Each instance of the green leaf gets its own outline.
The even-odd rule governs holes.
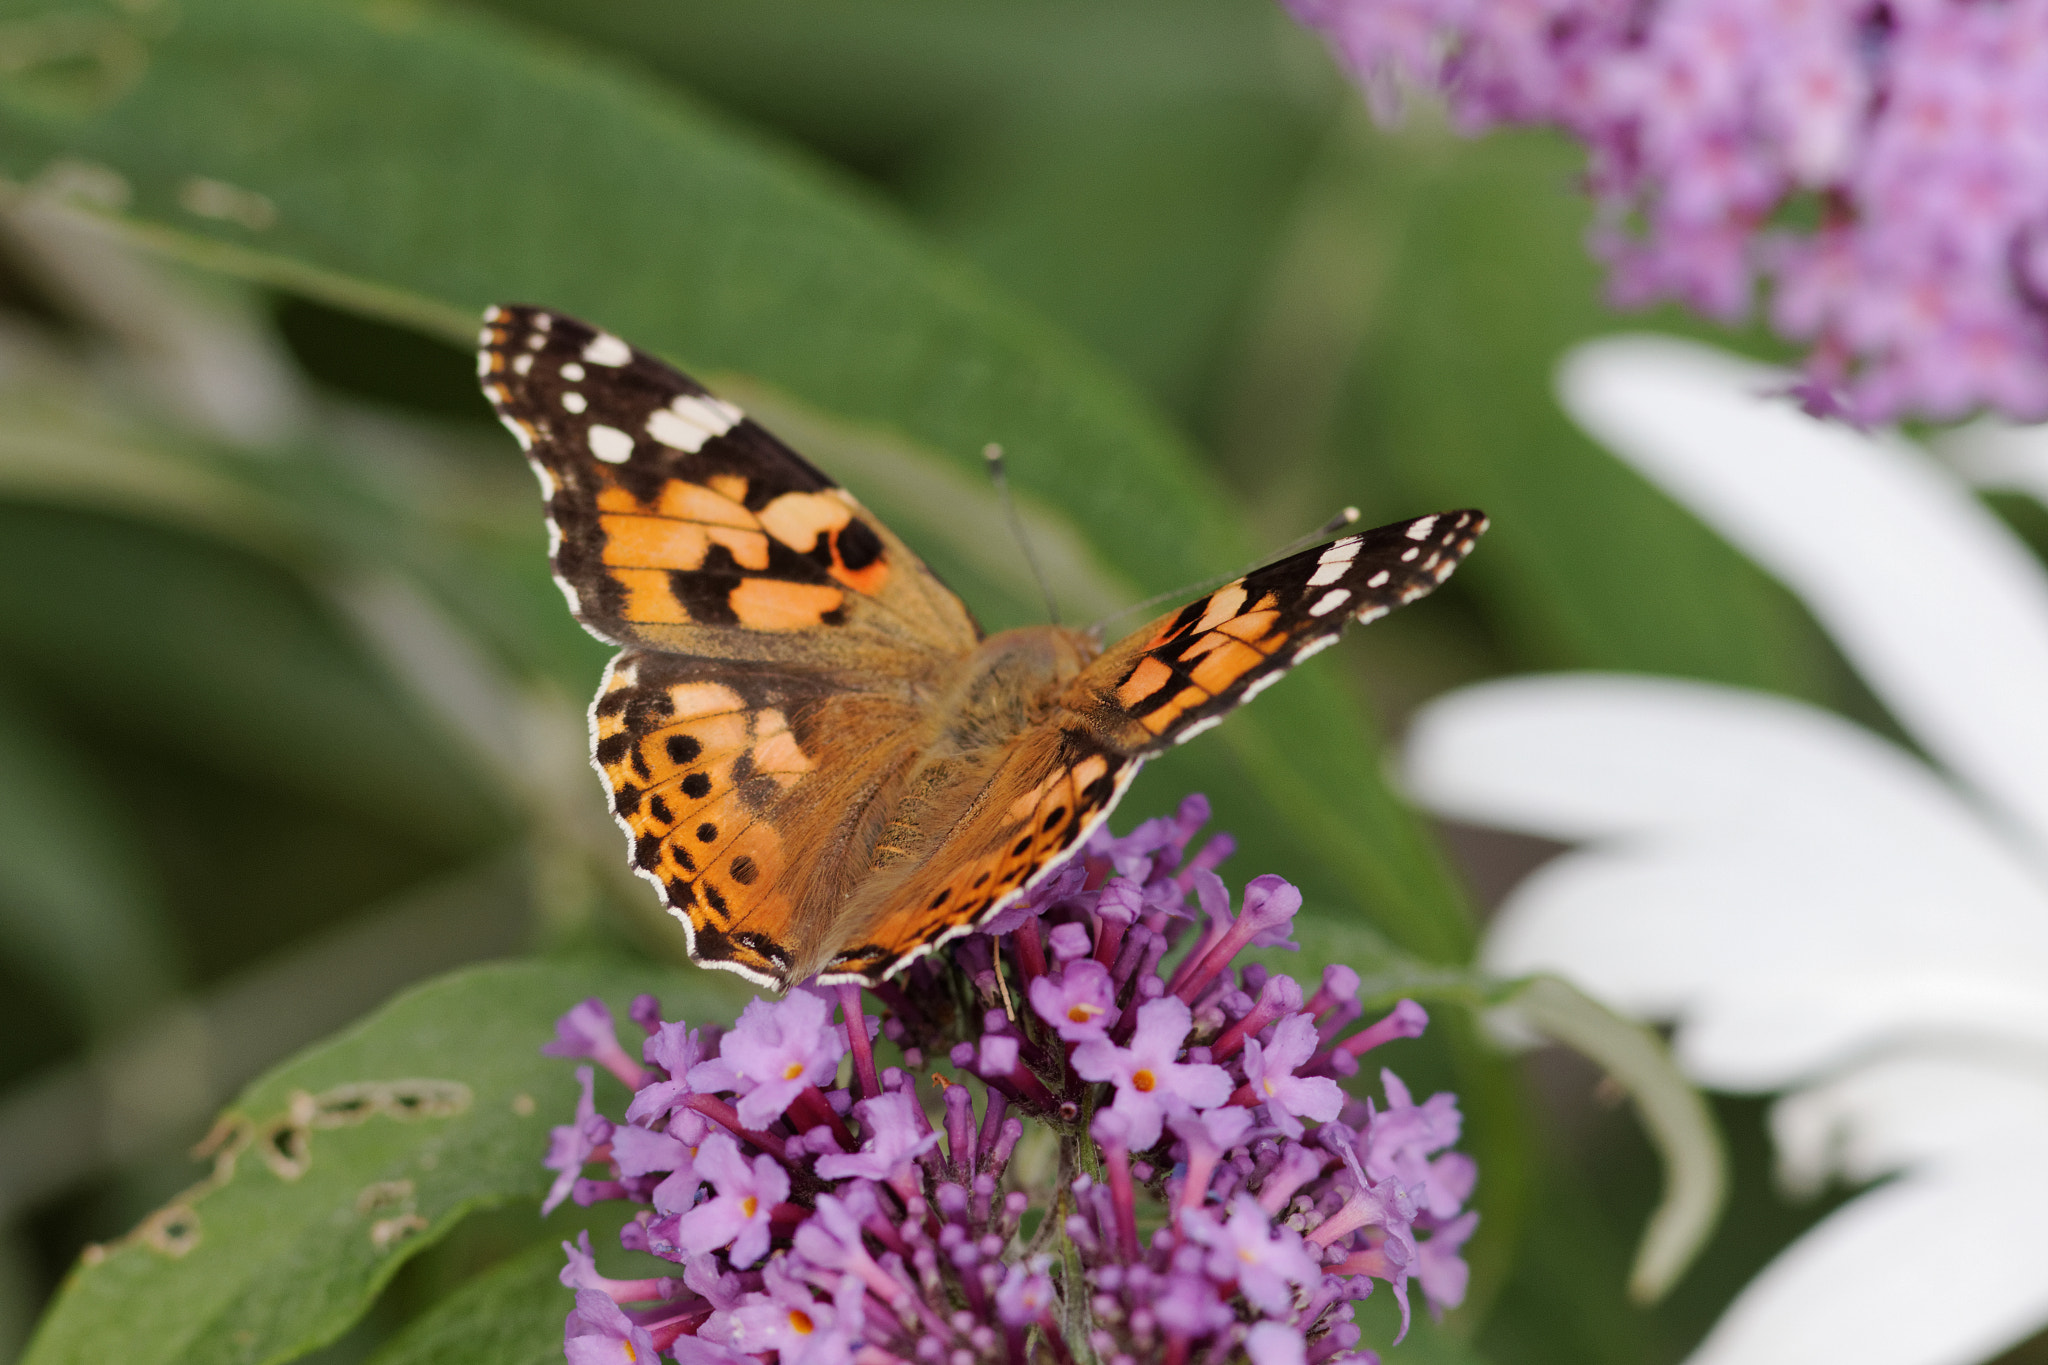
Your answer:
[[[498,824],[488,800],[396,685],[368,664],[331,612],[286,571],[214,541],[98,516],[0,502],[0,575],[13,589],[0,597],[0,645],[28,676],[44,681],[104,732],[177,749],[207,763],[347,808],[431,847],[471,849]]]
[[[159,894],[133,856],[136,839],[85,761],[70,749],[46,718],[31,713],[8,693],[0,692],[0,951],[34,968],[72,1002],[88,1033],[102,1035],[169,999],[182,974]]]
[[[30,57],[0,73],[0,172],[20,184],[98,204],[157,249],[467,341],[485,303],[526,298],[589,317],[721,384],[780,394],[857,432],[879,431],[972,478],[984,442],[1002,442],[1025,498],[1058,509],[1109,580],[1143,591],[1168,589],[1244,563],[1250,549],[1226,499],[1157,416],[1066,339],[925,245],[859,190],[702,112],[676,93],[562,50],[543,47],[487,16],[422,2],[204,0],[117,16],[70,0],[16,0],[12,30]],[[1136,795],[1139,812],[1177,784],[1205,786],[1257,865],[1312,879],[1330,899],[1365,905],[1416,950],[1454,956],[1469,939],[1459,900],[1432,850],[1383,783],[1376,739],[1334,679],[1309,677],[1267,698],[1231,739],[1190,746]],[[977,603],[992,627],[1031,618],[1001,600]],[[944,574],[972,567],[941,544],[930,556]],[[1299,735],[1318,741],[1313,755],[1289,751]]]
[[[1309,46],[1283,14],[1235,0],[1122,0],[1112,7],[1084,0],[959,5],[951,0],[866,0],[855,8],[830,0],[753,0],[741,7],[722,0],[612,0],[597,6],[574,0],[490,0],[494,9],[529,17],[642,62],[769,126],[786,129],[856,165],[898,163],[939,143],[974,137],[989,121],[1021,106],[1115,105],[1204,92],[1225,97],[1252,89],[1283,90],[1301,85],[1300,51]]]
[[[571,1299],[557,1279],[564,1259],[558,1247],[544,1244],[519,1255],[467,1283],[401,1331],[373,1357],[369,1365],[556,1365],[563,1357],[564,1321]]]
[[[1673,1286],[1705,1245],[1728,1199],[1727,1157],[1720,1134],[1704,1098],[1679,1071],[1662,1039],[1651,1029],[1618,1016],[1561,979],[1544,975],[1533,979],[1510,997],[1514,1013],[1534,1028],[1590,1057],[1626,1090],[1664,1165],[1664,1194],[1645,1231],[1630,1275],[1630,1295],[1640,1303],[1655,1302]]]
[[[678,974],[612,963],[537,961],[472,968],[412,990],[341,1036],[290,1061],[251,1085],[219,1121],[207,1143],[213,1171],[119,1242],[90,1253],[68,1278],[24,1358],[26,1365],[117,1359],[129,1365],[272,1365],[336,1339],[400,1267],[472,1210],[513,1201],[539,1201],[548,1128],[572,1112],[575,1084],[568,1064],[538,1055],[558,1016],[578,999],[599,994],[620,1014],[632,994],[648,990],[663,998],[666,1017],[729,1016],[745,993],[714,972]]]
[[[1376,193],[1353,198],[1358,252],[1379,258],[1371,322],[1357,361],[1341,444],[1382,464],[1416,498],[1469,502],[1485,508],[1495,522],[1484,549],[1459,575],[1458,592],[1480,594],[1520,666],[1621,668],[1703,678],[1827,700],[1835,683],[1826,648],[1796,600],[1694,518],[1604,451],[1565,417],[1551,390],[1553,367],[1572,345],[1595,335],[1648,325],[1710,336],[1720,345],[1756,346],[1760,338],[1711,327],[1667,308],[1650,317],[1621,315],[1604,304],[1602,277],[1582,246],[1589,208],[1574,187],[1583,155],[1559,136],[1501,133],[1475,141],[1423,127],[1396,135],[1360,133],[1343,174],[1359,177]]]

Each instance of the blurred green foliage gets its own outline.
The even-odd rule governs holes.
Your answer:
[[[1539,135],[1459,141],[1421,110],[1399,131],[1373,129],[1317,47],[1264,0],[507,0],[466,6],[397,0],[6,0],[0,11],[0,915],[0,1341],[17,1340],[84,1243],[116,1238],[195,1176],[181,1154],[241,1084],[419,979],[513,950],[676,955],[679,942],[624,863],[583,754],[582,709],[603,660],[548,583],[532,482],[477,395],[466,341],[485,302],[522,298],[590,316],[730,390],[853,486],[931,559],[993,628],[1037,619],[1036,592],[1001,537],[977,451],[999,439],[1063,601],[1086,617],[1239,565],[1353,503],[1373,522],[1440,506],[1483,505],[1497,528],[1445,592],[1353,639],[1204,741],[1153,765],[1129,802],[1133,819],[1203,788],[1245,847],[1231,871],[1293,877],[1361,970],[1470,955],[1475,906],[1436,839],[1385,786],[1382,739],[1418,701],[1460,681],[1526,668],[1638,668],[1771,688],[1868,716],[1872,708],[1792,598],[1570,427],[1549,396],[1550,367],[1574,340],[1629,324],[1703,331],[1677,315],[1618,322],[1583,256],[1573,151]],[[1473,1302],[1406,1350],[1415,1361],[1675,1361],[1749,1272],[1817,1214],[1769,1195],[1756,1105],[1720,1105],[1735,1150],[1736,1209],[1697,1270],[1655,1310],[1626,1302],[1627,1264],[1658,1190],[1656,1161],[1631,1123],[1595,1105],[1595,1075],[1553,1058],[1516,1070],[1449,1011],[1444,1042],[1393,1059],[1418,1085],[1458,1087],[1484,1174]],[[508,1215],[473,1219],[404,1270],[328,1359],[454,1359],[439,1342],[552,1277],[518,1252],[546,1230]],[[1541,851],[1465,838],[1467,871],[1491,887]]]

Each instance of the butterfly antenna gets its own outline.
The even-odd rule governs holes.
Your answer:
[[[1356,506],[1348,506],[1315,529],[1299,536],[1276,550],[1233,572],[1216,575],[1196,583],[1160,593],[1117,611],[1095,623],[1098,630],[1112,621],[1170,601],[1182,601],[1242,577],[1256,569],[1309,547],[1357,522],[1362,514]]]
[[[1003,449],[998,443],[988,443],[983,451],[990,477],[995,487],[1012,534],[1019,547],[1044,601],[1049,622],[1056,625],[1059,621],[1059,610],[1049,584],[1035,555],[1010,489]]]

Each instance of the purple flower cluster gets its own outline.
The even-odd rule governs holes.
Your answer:
[[[1565,128],[1590,148],[1589,184],[1600,208],[1594,243],[1624,304],[1673,297],[1725,320],[1746,314],[1759,281],[1771,283],[1770,319],[1782,334],[1810,343],[1808,402],[1836,404],[1858,421],[1915,413],[1944,420],[1983,405],[2025,419],[2048,413],[2048,0],[1286,0],[1296,17],[1325,35],[1386,113],[1400,80],[1442,89],[1462,127],[1544,123]]]
[[[1411,1282],[1437,1312],[1463,1299],[1475,1164],[1455,1151],[1461,1115],[1448,1093],[1417,1104],[1393,1073],[1383,1072],[1384,1108],[1339,1088],[1369,1049],[1423,1032],[1428,1018],[1412,1001],[1345,1037],[1363,1012],[1354,971],[1332,965],[1312,996],[1291,977],[1233,961],[1244,948],[1288,943],[1301,894],[1277,876],[1254,878],[1235,909],[1215,868],[1232,845],[1220,835],[1188,855],[1208,805],[1199,796],[1120,839],[1103,834],[990,928],[871,991],[878,1017],[857,987],[800,988],[778,1001],[754,1000],[722,1035],[662,1020],[651,996],[635,1001],[630,1016],[646,1032],[641,1064],[621,1048],[604,1004],[588,1000],[565,1015],[549,1053],[603,1064],[634,1092],[621,1123],[597,1113],[588,1065],[574,1122],[556,1128],[547,1164],[557,1175],[546,1206],[625,1198],[643,1206],[621,1234],[624,1245],[678,1265],[679,1275],[620,1281],[599,1274],[585,1234],[561,1276],[577,1292],[565,1339],[571,1365],[651,1365],[659,1352],[687,1365],[911,1365],[1252,1361],[1252,1365],[1365,1365],[1352,1303],[1387,1283],[1407,1328]],[[922,1072],[936,1101],[930,1114],[918,1091]]]

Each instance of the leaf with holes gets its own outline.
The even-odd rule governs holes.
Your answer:
[[[332,1341],[357,1319],[398,1268],[475,1208],[541,1198],[549,1127],[572,1110],[575,1084],[570,1066],[539,1054],[561,1012],[581,998],[600,995],[620,1014],[634,993],[660,995],[667,1015],[730,1017],[744,995],[716,974],[663,972],[639,966],[541,961],[487,966],[458,972],[403,995],[342,1036],[307,1052],[256,1082],[224,1113],[202,1146],[203,1177],[119,1241],[91,1251],[68,1278],[24,1358],[24,1365],[116,1359],[127,1365],[272,1365]]]

